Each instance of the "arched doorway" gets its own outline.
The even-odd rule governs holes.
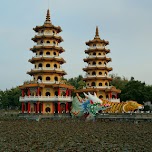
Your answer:
[[[50,107],[46,107],[45,110],[46,113],[50,113],[51,110]]]
[[[101,95],[100,94],[99,99],[102,99],[104,97]]]

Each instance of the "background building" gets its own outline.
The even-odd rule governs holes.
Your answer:
[[[85,44],[90,47],[86,50],[85,51],[86,54],[88,54],[88,57],[84,59],[84,63],[85,61],[88,65],[82,70],[86,72],[86,74],[84,80],[86,83],[86,87],[85,87],[82,89],[74,91],[77,93],[85,92],[89,92],[93,94],[95,92],[99,98],[107,99],[111,101],[119,102],[121,100],[117,99],[118,92],[119,93],[122,91],[117,89],[113,86],[110,86],[110,81],[113,79],[109,76],[109,72],[112,71],[112,68],[108,66],[108,64],[111,60],[111,58],[107,57],[107,54],[111,52],[109,51],[111,50],[107,49],[107,44],[108,46],[109,42],[104,40],[100,39],[98,28],[97,26],[96,29],[95,36],[93,40],[90,40]]]

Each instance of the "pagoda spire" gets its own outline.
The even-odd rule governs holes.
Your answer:
[[[46,19],[45,23],[51,23],[50,16],[50,10],[48,8],[47,12]]]
[[[99,35],[99,33],[98,26],[96,26],[95,38],[100,38]]]

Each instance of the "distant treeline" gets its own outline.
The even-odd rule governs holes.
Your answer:
[[[115,74],[110,75],[113,79],[110,84],[112,86],[114,86],[122,91],[120,95],[117,96],[122,100],[120,101],[134,100],[142,104],[146,101],[152,101],[152,85],[147,85],[143,82],[136,80],[132,77],[130,79],[124,78],[126,77],[121,77]],[[21,103],[19,102],[19,98],[21,95],[21,90],[17,87],[7,90],[7,89],[4,91],[0,90],[0,108],[3,109],[18,109],[21,107]],[[80,75],[77,77],[72,78],[68,79],[64,79],[65,83],[73,85],[76,89],[80,89],[82,88],[86,85],[84,81],[83,82],[83,77]]]

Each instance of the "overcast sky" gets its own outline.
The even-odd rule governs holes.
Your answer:
[[[85,42],[94,38],[95,32],[95,28],[98,24],[100,32],[100,37],[110,42],[108,48],[112,51],[108,56],[112,57],[112,61],[109,65],[113,67],[113,71],[111,72],[129,78],[132,76],[136,79],[147,83],[148,84],[152,85],[152,0],[50,0],[49,6],[51,13],[51,19],[53,24],[61,27],[63,31],[61,35],[65,41],[60,44],[66,50],[61,56],[68,62],[62,66],[67,73],[66,78],[76,77],[80,74],[84,75],[85,73],[81,69],[87,65],[82,61],[87,55],[83,52],[88,48],[85,44]],[[35,34],[32,29],[37,25],[42,25],[45,20],[46,12],[48,8],[48,0],[1,0],[0,9],[0,70],[0,89],[9,89],[18,85],[22,85],[23,81],[32,79],[25,73],[34,67],[28,61],[34,54],[29,50],[34,44],[31,39]]]

